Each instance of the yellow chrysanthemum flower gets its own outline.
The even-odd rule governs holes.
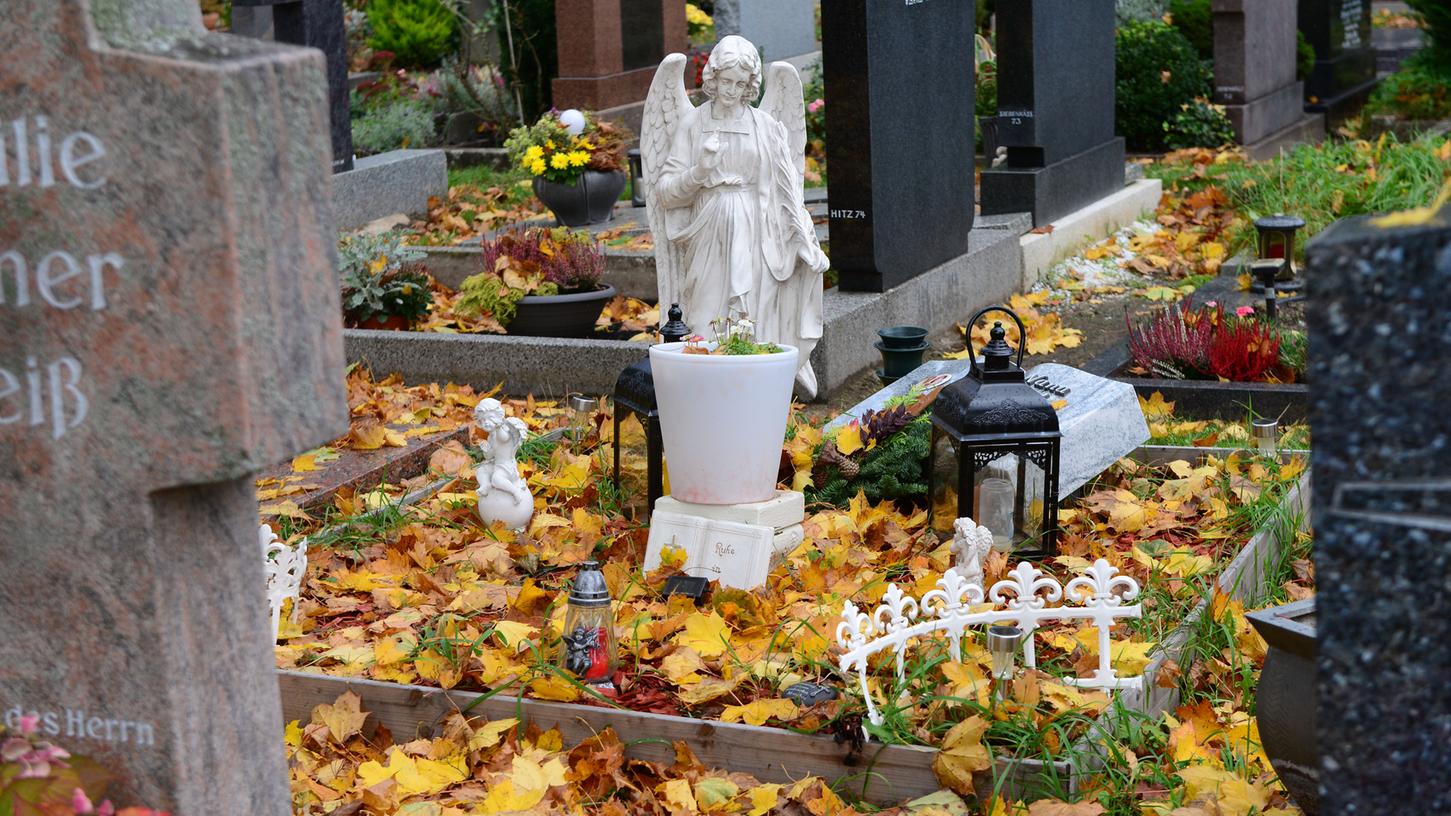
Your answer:
[[[546,162],[541,158],[535,160],[530,164],[529,169],[534,176],[542,175],[546,169]]]
[[[550,166],[556,169],[565,169],[569,166],[570,162],[568,155],[563,153],[555,153],[550,160]]]
[[[590,159],[589,153],[582,151],[574,151],[568,154],[568,161],[571,166],[578,167],[586,165]]]
[[[538,145],[531,145],[526,151],[524,155],[526,163],[532,164],[532,162],[543,157],[543,148]]]
[[[551,139],[546,141],[545,148],[551,151],[555,150],[556,148],[555,142]]]

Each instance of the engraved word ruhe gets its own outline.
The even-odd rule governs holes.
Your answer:
[[[0,310],[48,309],[98,312],[107,308],[107,286],[117,282],[126,263],[121,253],[101,250],[77,255],[59,248],[29,259],[17,249],[0,246]],[[104,161],[108,151],[99,137],[80,129],[56,139],[44,114],[0,124],[0,191],[30,187],[46,189],[60,184],[87,191],[101,191],[108,183]],[[0,425],[25,423],[58,439],[87,419],[90,403],[81,384],[84,372],[80,361],[68,354],[47,361],[27,354],[23,372],[0,367]]]

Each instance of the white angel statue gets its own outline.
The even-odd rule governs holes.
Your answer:
[[[535,510],[533,497],[518,470],[516,456],[528,428],[520,419],[506,416],[501,404],[497,399],[488,398],[480,401],[475,410],[475,419],[480,428],[490,433],[483,447],[484,459],[475,472],[477,483],[478,511],[481,521],[487,525],[500,520],[510,529],[521,529],[527,525]]]
[[[791,64],[777,61],[763,70],[758,50],[745,38],[727,35],[715,47],[702,73],[702,87],[709,101],[695,108],[684,89],[685,54],[669,54],[657,70],[646,101],[640,140],[650,226],[655,239],[659,303],[681,303],[687,324],[701,331],[715,319],[748,314],[758,339],[799,347],[801,366],[796,380],[806,396],[814,396],[818,386],[808,360],[823,331],[822,276],[830,263],[820,247],[803,198],[804,151],[806,140],[805,109],[800,76]],[[764,82],[765,90],[759,109],[751,106]]]
[[[994,542],[992,531],[987,528],[977,525],[971,518],[963,517],[954,521],[954,538],[951,548],[954,558],[954,570],[969,583],[984,589],[984,577],[983,560],[991,550]]]

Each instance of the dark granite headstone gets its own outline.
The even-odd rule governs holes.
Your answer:
[[[974,214],[973,195],[974,6],[961,0],[833,0],[822,4],[823,70],[830,101],[826,108],[831,259],[843,290],[884,292],[966,252]]]
[[[1306,39],[1316,52],[1315,67],[1305,82],[1306,110],[1325,113],[1333,121],[1339,121],[1367,97],[1376,84],[1376,58],[1372,41],[1371,0],[1299,0],[1298,24]]]
[[[316,48],[323,52],[327,59],[333,168],[334,173],[353,169],[353,147],[351,130],[350,91],[343,0],[233,0],[234,8],[271,6],[273,35],[276,41]]]
[[[1297,0],[1213,0],[1215,102],[1224,105],[1241,144],[1254,145],[1296,124],[1305,116],[1301,102],[1304,94],[1303,84],[1297,80],[1296,55]]]
[[[315,51],[204,31],[196,0],[6,0],[0,34],[0,112],[0,450],[0,721],[13,728],[21,716],[38,716],[41,736],[92,759],[118,777],[107,795],[121,805],[146,805],[183,816],[290,814],[279,700],[259,538],[254,474],[347,429],[347,406],[329,182],[324,63]]]
[[[662,0],[621,0],[620,7],[623,67],[625,71],[658,65],[665,55],[664,46],[663,17],[661,12]]]
[[[1444,407],[1451,396],[1445,363],[1451,356],[1444,292],[1451,286],[1451,211],[1449,207],[1427,225],[1386,230],[1363,218],[1339,222],[1308,245],[1311,423],[1315,440],[1313,513],[1319,642],[1317,711],[1322,813],[1451,812],[1451,698],[1444,691],[1451,674],[1451,420]]]
[[[1114,135],[1115,79],[1115,0],[1022,0],[1001,6],[997,12],[998,60],[998,114],[992,124],[996,129],[996,145],[1007,148],[1006,165],[981,173],[981,210],[984,215],[1031,211],[1036,225],[1043,225],[1124,188],[1125,140]]]

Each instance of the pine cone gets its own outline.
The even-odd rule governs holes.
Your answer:
[[[839,452],[834,442],[827,442],[823,447],[818,457],[817,467],[836,466],[847,480],[855,479],[860,471],[860,465],[849,457],[845,456]],[[824,486],[825,478],[819,478],[813,473],[814,481]]]

